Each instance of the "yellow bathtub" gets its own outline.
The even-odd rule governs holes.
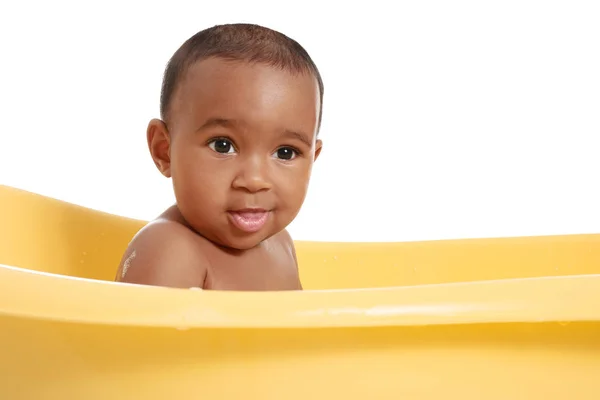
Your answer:
[[[600,274],[600,235],[586,235],[409,243],[369,244],[297,242],[297,249],[305,292],[267,293],[206,292],[120,284],[111,282],[124,247],[143,222],[105,214],[0,185],[0,265],[0,322],[0,398],[9,400],[122,399],[462,399],[600,399]]]

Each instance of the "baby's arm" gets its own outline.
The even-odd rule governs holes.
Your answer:
[[[158,221],[150,224],[141,230],[132,241],[123,257],[116,277],[116,281],[128,283],[181,288],[203,287],[207,270],[207,261],[203,254],[194,234],[185,227],[175,222],[169,221]]]

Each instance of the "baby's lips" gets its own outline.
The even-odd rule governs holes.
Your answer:
[[[243,209],[245,210],[233,211],[229,211],[231,219],[236,227],[243,231],[248,232],[255,232],[261,229],[265,224],[268,218],[269,212],[265,210],[253,209],[254,210]]]

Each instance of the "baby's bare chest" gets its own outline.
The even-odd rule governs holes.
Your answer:
[[[205,289],[220,290],[264,291],[273,290],[294,290],[299,288],[299,280],[297,266],[290,247],[277,243],[267,243],[266,245],[238,254],[223,252],[212,255],[210,265],[204,285]]]

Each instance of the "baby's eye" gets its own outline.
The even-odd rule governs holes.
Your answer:
[[[233,153],[235,150],[233,145],[232,142],[227,139],[223,139],[221,138],[219,139],[215,139],[210,142],[209,143],[209,147],[213,150],[219,153],[225,154],[229,153]]]
[[[275,154],[277,158],[284,160],[290,160],[294,158],[298,155],[298,152],[294,149],[290,147],[282,147],[277,150]]]

